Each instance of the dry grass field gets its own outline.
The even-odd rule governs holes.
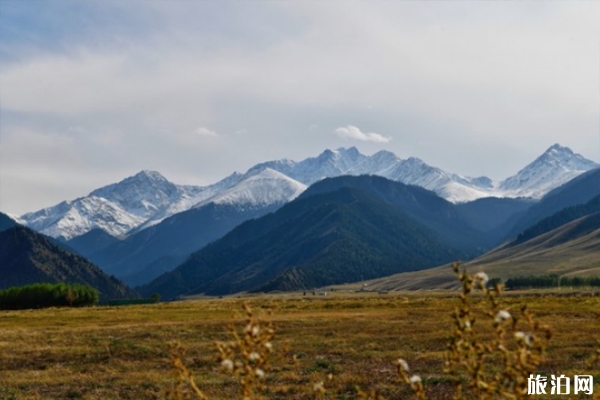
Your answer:
[[[212,400],[241,398],[236,379],[221,369],[214,342],[232,339],[228,327],[234,314],[243,317],[242,305],[245,301],[264,320],[272,322],[276,330],[273,346],[273,356],[265,379],[267,388],[264,399],[309,399],[315,397],[314,384],[324,380],[325,399],[357,399],[357,386],[367,391],[376,390],[388,399],[410,399],[413,395],[409,387],[398,380],[394,362],[400,357],[406,359],[412,372],[421,375],[429,399],[452,399],[453,387],[449,378],[443,371],[444,355],[454,328],[451,315],[459,303],[456,292],[368,294],[335,293],[324,296],[294,294],[239,298],[210,299],[139,306],[41,310],[0,312],[0,399],[161,399],[175,381],[171,360],[170,342],[179,340],[187,350],[184,361],[200,386]],[[600,382],[598,369],[587,366],[586,362],[598,346],[596,339],[600,338],[600,298],[590,291],[565,295],[541,292],[502,295],[503,308],[516,315],[521,303],[527,303],[538,320],[553,327],[553,335],[539,372],[546,374],[593,374],[596,383]],[[490,318],[476,307],[477,327],[490,326]],[[490,335],[493,330],[485,328],[484,335]],[[556,398],[578,398],[573,396],[556,396]],[[480,296],[474,303],[484,303]]]

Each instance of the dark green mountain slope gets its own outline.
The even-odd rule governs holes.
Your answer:
[[[80,256],[65,251],[54,244],[48,238],[25,227],[17,226],[0,232],[0,288],[6,288],[40,282],[54,283],[59,282],[88,284],[99,290],[101,294],[101,299],[106,300],[110,298],[137,297],[135,292],[116,279],[107,275],[96,266]]]
[[[348,282],[430,267],[459,258],[462,255],[438,241],[435,234],[389,204],[358,189],[345,187],[332,192],[307,196],[295,200],[273,213],[258,219],[245,222],[223,237],[194,254],[183,264],[171,272],[163,275],[141,289],[145,293],[159,292],[164,298],[200,293],[215,295],[246,291],[285,290],[311,288],[333,283]]]
[[[507,221],[512,218],[524,215],[529,208],[537,202],[528,198],[505,198],[487,197],[464,203],[456,204],[456,207],[468,225],[475,229],[493,237],[496,240],[502,240],[508,229],[504,229],[504,231],[498,229]]]
[[[520,233],[514,241],[508,245],[512,246],[523,243],[535,237],[550,231],[579,218],[592,214],[598,214],[600,211],[600,194],[584,204],[566,208],[556,213],[549,217],[545,218],[531,227]],[[594,223],[595,218],[589,218],[590,223]]]
[[[102,250],[111,245],[120,242],[120,240],[111,235],[102,229],[96,228],[82,235],[76,237],[66,242],[70,246],[77,251],[77,252],[85,257],[89,257],[90,255]]]
[[[210,203],[204,206],[176,214],[156,225],[145,229],[120,242],[112,244],[100,251],[90,255],[90,259],[104,270],[132,284],[146,283],[168,270],[172,269],[185,259],[193,252],[197,251],[210,242],[221,237],[243,221],[261,216],[276,209],[279,205],[254,209],[250,208],[239,208],[230,205]]]
[[[438,234],[441,241],[451,246],[466,251],[472,256],[480,254],[486,249],[495,244],[494,238],[486,235],[469,225],[465,217],[466,211],[461,212],[455,205],[438,196],[433,192],[417,186],[408,185],[376,176],[343,176],[321,180],[310,187],[299,197],[304,198],[317,194],[330,192],[345,187],[351,187],[359,189],[387,203],[398,210],[402,211]]]
[[[12,228],[16,226],[23,226],[18,223],[6,215],[7,214],[0,213],[0,231],[6,230]],[[49,242],[67,252],[75,253],[76,254],[80,254],[73,248],[63,241],[41,234],[40,235],[45,237]]]
[[[0,231],[2,231],[13,227],[19,224],[17,224],[17,223],[5,214],[0,212]]]
[[[505,279],[520,276],[547,275],[592,277],[600,274],[600,214],[596,212],[574,220],[519,244],[513,246],[505,245],[497,248],[463,265],[472,274],[483,270],[491,277]],[[412,290],[457,289],[461,286],[449,265],[413,272],[396,274],[368,282],[369,290]],[[347,285],[346,289],[351,289],[353,285]]]

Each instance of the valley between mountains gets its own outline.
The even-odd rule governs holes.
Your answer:
[[[327,150],[315,157],[299,161],[284,159],[257,164],[244,173],[236,172],[209,186],[178,185],[169,181],[158,172],[144,170],[117,183],[94,190],[89,195],[19,216],[0,215],[0,260],[3,288],[34,282],[83,282],[99,288],[103,299],[158,295],[167,300],[200,295],[219,296],[242,292],[293,291],[360,282],[357,287],[379,290],[450,288],[455,284],[446,264],[462,259],[469,268],[500,278],[551,273],[568,276],[600,275],[600,166],[565,147],[555,144],[516,174],[497,183],[486,177],[468,177],[444,171],[416,158],[401,159],[386,150],[367,156],[355,148]]]

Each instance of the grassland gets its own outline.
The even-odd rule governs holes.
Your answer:
[[[579,276],[600,276],[600,229],[575,239],[568,239],[572,235],[571,230],[576,228],[579,220],[515,246],[501,246],[494,250],[464,264],[463,267],[470,273],[484,271],[492,278],[501,278],[505,280],[513,277],[527,275],[548,275],[553,274],[570,277]],[[425,288],[430,289],[458,289],[460,285],[448,264],[439,267],[417,271],[397,274],[367,282],[369,289],[374,290],[412,290]],[[337,286],[342,289],[358,289],[357,283]]]
[[[271,399],[308,399],[314,397],[313,384],[324,380],[328,399],[356,399],[356,386],[369,390],[376,389],[388,399],[411,399],[411,391],[397,379],[394,363],[400,356],[410,362],[411,372],[421,374],[430,399],[451,399],[453,386],[443,371],[444,353],[453,328],[450,315],[457,305],[456,292],[424,293],[382,293],[373,293],[318,296],[297,294],[241,298],[211,299],[138,306],[0,312],[0,399],[161,399],[174,381],[170,360],[169,341],[178,340],[187,348],[185,361],[202,389],[213,399],[239,399],[236,380],[219,369],[214,341],[231,339],[227,329],[234,313],[241,315],[241,305],[245,301],[266,320],[272,321],[276,329],[274,344],[275,357],[267,374],[268,391],[264,397]],[[600,298],[589,292],[562,294],[532,292],[503,296],[502,301],[511,313],[517,313],[520,304],[526,303],[539,320],[552,326],[554,334],[540,372],[572,376],[576,373],[594,374],[595,382],[600,382],[600,373],[584,364],[598,346],[596,339],[600,337]],[[484,326],[486,317],[481,312],[477,324]]]

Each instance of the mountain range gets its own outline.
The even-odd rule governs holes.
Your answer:
[[[506,222],[513,218],[538,221],[518,236],[468,264],[498,263],[510,269],[510,276],[530,273],[504,259],[518,253],[520,257],[531,258],[540,251],[540,242],[545,253],[552,254],[558,245],[564,251],[583,260],[594,260],[593,254],[600,244],[595,238],[600,238],[600,169],[595,169],[556,189],[537,203],[520,199],[485,199],[457,205],[444,200],[431,191],[374,176],[345,176],[324,179],[312,185],[297,198],[273,213],[241,224],[223,237],[193,254],[181,265],[139,289],[144,294],[156,292],[169,299],[184,295],[221,295],[244,291],[303,290],[326,285],[363,280],[373,277],[390,275],[393,271],[404,272],[395,276],[398,282],[407,277],[419,277],[418,285],[456,284],[447,267],[441,272],[426,269],[428,264],[444,264],[446,260],[471,259],[477,250],[506,239],[506,229],[500,229],[504,223],[494,229],[481,230],[481,226],[493,226],[488,216],[484,223],[476,222],[486,205],[495,216],[501,210]],[[384,278],[377,281],[385,283],[386,291],[391,281]],[[569,206],[577,196],[581,205]],[[557,207],[561,210],[552,214],[552,207]],[[545,261],[548,266],[552,257],[546,256]],[[532,204],[543,205],[536,209]],[[535,243],[523,246],[522,242]]]
[[[345,175],[378,175],[394,181],[420,186],[433,191],[443,198],[456,204],[486,197],[525,197],[540,199],[548,192],[598,165],[565,147],[554,144],[539,157],[516,174],[500,182],[494,182],[486,177],[473,178],[447,172],[429,165],[417,158],[401,159],[389,151],[380,151],[370,156],[363,155],[354,147],[346,149],[326,150],[318,156],[297,162],[287,159],[266,162],[255,165],[244,174],[234,173],[215,184],[203,187],[173,184],[156,171],[143,171],[122,181],[93,191],[87,196],[60,203],[54,206],[20,216],[17,221],[35,230],[53,237],[69,240],[97,228],[101,229],[115,237],[125,237],[155,225],[169,217],[190,209],[211,203],[220,204],[226,203],[242,209],[247,208],[271,207],[291,200],[310,185],[324,178]],[[265,190],[264,179],[274,179],[269,189]],[[257,178],[257,174],[265,174],[272,176]]]
[[[600,170],[596,164],[560,145],[554,145],[511,178],[496,183],[485,177],[471,178],[445,172],[414,158],[403,160],[384,150],[367,157],[354,148],[327,150],[316,157],[297,162],[285,159],[256,164],[244,174],[236,173],[207,187],[175,185],[155,171],[143,171],[118,183],[95,190],[87,196],[22,216],[19,221],[61,240],[58,245],[74,249],[107,272],[146,292],[155,290],[167,298],[194,293],[221,294],[243,291],[297,289],[371,278],[388,274],[425,268],[457,258],[471,260],[564,208],[584,203],[600,193]]]

